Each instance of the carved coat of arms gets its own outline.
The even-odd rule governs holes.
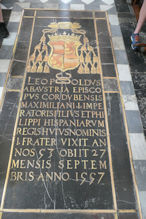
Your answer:
[[[76,68],[79,74],[94,74],[99,73],[99,59],[97,54],[97,50],[96,50],[91,46],[87,37],[86,36],[86,31],[82,29],[80,23],[64,22],[60,22],[56,23],[52,23],[48,25],[48,29],[44,29],[39,43],[35,47],[33,52],[29,59],[29,64],[26,72],[50,73],[50,68],[58,70],[62,72],[66,72],[68,70],[72,70]]]

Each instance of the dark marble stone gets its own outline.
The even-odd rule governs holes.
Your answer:
[[[23,18],[23,20],[21,26],[21,31],[20,31],[18,40],[21,41],[25,42],[23,41],[29,42],[32,28],[33,18]]]
[[[23,16],[34,16],[34,10],[26,10],[25,8]]]
[[[132,15],[130,12],[126,12],[125,11],[118,13],[119,20],[120,24],[124,23],[122,24],[126,23],[128,24],[128,23],[132,25],[134,25],[134,23],[136,19],[133,13]]]
[[[7,9],[3,9],[2,12],[4,21],[7,23],[8,23],[11,13],[11,10]]]
[[[15,52],[14,59],[18,60],[25,61],[27,60],[28,52],[29,45],[27,42],[27,44],[22,41],[19,41],[17,44],[16,51]]]
[[[102,68],[103,76],[106,77],[116,77],[116,75],[115,68],[113,64],[102,64]]]
[[[124,0],[115,0],[115,4],[118,12],[129,12],[129,10],[127,2]]]
[[[97,54],[96,41],[96,40],[94,28],[94,24],[93,20],[89,19],[81,19],[63,18],[56,18],[55,22],[60,22],[64,21],[65,22],[79,22],[81,24],[81,28],[84,30],[89,27],[90,31],[87,31],[86,35],[88,38],[90,42],[90,45],[95,48]],[[37,43],[39,43],[42,35],[43,29],[49,28],[48,27],[48,25],[55,21],[54,20],[53,18],[36,18],[34,30],[32,43],[31,45],[31,49],[30,54],[32,54]],[[46,35],[46,37],[48,41],[48,37]],[[61,13],[60,10],[59,13]]]
[[[66,17],[73,17],[77,18],[86,17],[93,17],[92,12],[82,11],[68,11],[70,10],[64,11],[66,10],[62,11],[50,10],[51,11],[47,10],[38,10],[36,16],[43,17],[63,17],[61,18]]]
[[[14,60],[12,64],[10,72],[11,76],[23,76],[25,71],[26,63],[25,62],[17,61]]]
[[[135,90],[136,89],[137,90],[141,89],[143,89],[141,90],[146,89],[146,73],[144,72],[139,72],[135,73],[132,73],[132,78]],[[144,93],[145,95],[145,92]]]
[[[104,63],[112,64],[113,63],[113,59],[112,50],[111,48],[100,48],[100,53],[101,61],[104,65]]]
[[[0,151],[1,149],[0,158],[0,179],[1,177],[0,184],[0,199],[1,199],[3,191],[3,189],[5,181],[6,174],[8,163],[9,155],[10,153],[12,136],[16,118],[18,101],[19,97],[19,93],[13,92],[7,92],[5,98],[4,103],[0,116]]]
[[[108,161],[108,155],[107,150],[102,160],[103,164],[102,168],[105,174],[103,179],[101,183],[91,183],[90,188],[88,184],[90,181],[89,174],[94,173],[94,177],[95,175],[94,171],[88,163],[88,175],[86,172],[85,174],[87,178],[85,183],[81,182],[82,186],[76,177],[77,171],[79,175],[79,178],[83,171],[84,173],[84,166],[80,165],[80,166],[77,170],[72,167],[75,159],[70,157],[70,167],[68,170],[66,163],[68,158],[65,155],[64,159],[65,165],[63,169],[63,173],[68,173],[71,177],[66,181],[60,182],[60,180],[56,180],[56,184],[46,178],[44,183],[40,177],[40,171],[45,177],[46,173],[46,169],[49,174],[56,171],[59,175],[59,168],[58,163],[61,157],[57,154],[62,149],[61,137],[59,133],[57,135],[57,150],[55,150],[51,159],[51,168],[44,169],[29,168],[29,173],[27,174],[28,170],[25,167],[23,170],[19,167],[22,174],[18,181],[20,183],[15,183],[16,178],[15,178],[18,172],[14,163],[19,157],[20,160],[24,159],[25,164],[28,158],[32,163],[35,158],[35,162],[37,161],[41,148],[39,145],[36,149],[36,153],[35,157],[31,158],[30,156],[25,157],[22,155],[15,155],[17,147],[17,140],[19,137],[21,142],[24,137],[21,133],[16,134],[16,140],[14,145],[13,162],[11,169],[10,175],[5,202],[5,208],[23,208],[21,209],[30,208],[34,209],[37,208],[44,208],[53,209],[55,203],[55,209],[113,209],[112,194]],[[37,78],[49,81],[54,76],[53,72],[49,74],[40,73],[27,74],[27,76],[25,88],[27,87],[31,89],[31,84],[29,80],[33,81]],[[41,93],[34,92],[36,94],[31,97],[31,101],[29,97],[30,93],[29,93],[26,88],[23,97],[22,102],[32,104],[35,100],[35,95],[41,95],[42,96],[46,95],[46,92],[42,91]],[[17,129],[18,130],[22,128],[21,124],[26,120],[25,114],[19,118]],[[92,159],[92,152],[89,145],[87,145],[88,151],[89,149],[88,160]],[[70,84],[65,86],[69,89],[70,96],[73,92],[73,88]],[[44,120],[41,116],[42,138],[44,136],[43,131],[45,127],[43,127]],[[99,182],[100,173],[96,171],[96,177],[95,181]],[[81,75],[75,74],[71,77],[78,79],[82,79]],[[23,104],[21,110],[26,112],[30,110],[29,108],[25,108],[25,105]],[[90,143],[87,144],[92,144],[93,139],[90,136],[88,139]],[[83,78],[90,79],[91,75],[84,75]],[[49,155],[46,150],[46,154],[43,159],[46,160]],[[97,75],[92,75],[92,79],[97,79]],[[51,135],[55,140],[55,135],[50,133],[46,134]],[[33,135],[33,139],[36,141],[38,137]],[[53,95],[54,92],[49,91],[49,95]],[[41,102],[44,100],[42,98],[36,102]],[[65,143],[65,148],[68,147],[68,143],[69,142]],[[69,100],[72,102],[74,101],[73,97]],[[48,116],[54,120],[56,117]],[[72,134],[72,139],[77,139]],[[24,143],[26,148],[28,148],[28,145]],[[80,163],[81,161],[81,157],[78,157]],[[26,190],[29,190],[30,192],[26,194]],[[14,194],[16,195],[16,199],[13,198]],[[72,121],[72,116],[68,118]],[[107,168],[104,167],[106,161]],[[104,147],[101,145],[100,149]],[[66,137],[63,134],[62,137]],[[23,144],[22,148],[23,150],[24,146]],[[33,196],[33,199],[29,198]],[[66,102],[63,101],[65,105]],[[30,173],[32,175],[27,175]],[[38,195],[40,197],[38,200]],[[46,200],[44,204],[44,199]],[[102,93],[97,94],[101,95]],[[26,128],[30,127],[25,126]],[[84,160],[83,156],[82,160]],[[69,170],[71,168],[73,170]]]
[[[18,92],[7,92],[5,96],[5,98],[2,109],[0,116],[0,131],[1,135],[5,137],[7,136],[11,138],[13,133],[14,126],[16,118],[17,111],[18,107],[18,103],[20,95],[20,93]]]
[[[111,166],[109,155],[106,123],[106,119],[104,113],[104,106],[103,89],[101,81],[101,74],[97,74],[97,66],[98,54],[93,20],[86,17],[92,17],[92,12],[66,11],[45,11],[37,11],[37,16],[46,16],[46,18],[36,18],[30,53],[29,66],[24,85],[24,91],[21,100],[21,106],[14,135],[14,141],[10,172],[8,182],[5,199],[4,208],[9,209],[64,209],[81,210],[80,214],[43,214],[27,213],[27,218],[36,219],[41,217],[42,219],[49,218],[82,218],[113,219],[115,215],[111,214],[97,214],[93,213],[87,214],[83,214],[82,210],[110,210],[114,209],[111,170]],[[128,152],[122,113],[122,108],[120,104],[120,94],[106,94],[107,107],[113,164],[115,186],[118,209],[135,209],[136,203],[134,196],[134,190],[130,168],[130,164]],[[0,119],[0,130],[3,136],[8,136],[11,142],[18,106],[18,101],[20,97],[20,93],[15,92],[6,94],[7,100],[4,104]],[[80,34],[80,41],[76,39],[78,48],[72,46],[72,40],[66,50],[60,49],[62,45],[67,46],[65,39],[60,42],[57,37],[55,40],[56,46],[49,47],[49,43],[53,42],[54,36],[48,31],[44,38],[42,38],[43,29],[48,29],[48,25],[52,22],[54,22],[54,18],[48,18],[47,15],[55,17],[55,22],[75,22],[81,25],[80,31],[76,29],[59,28],[52,33],[70,36],[73,31],[75,35]],[[104,74],[108,74],[103,63],[109,63],[113,61],[109,34],[106,20],[100,18],[97,22],[97,26],[102,65],[104,70]],[[27,27],[27,21],[25,17],[21,30],[14,57],[16,60],[26,61],[28,50],[28,40],[29,36],[24,34],[27,28],[31,31],[32,23]],[[12,66],[11,75],[23,75],[25,66],[25,63],[15,61]],[[26,218],[26,213],[4,213],[1,219],[10,218]],[[115,85],[116,80],[108,79],[113,82],[106,86],[106,89],[118,89]],[[74,58],[65,57],[71,47],[75,51]],[[16,88],[17,81],[14,82],[10,80],[8,85],[11,88]],[[59,55],[58,60],[61,62],[58,67],[58,62],[50,62],[50,59],[55,57]],[[111,76],[115,74],[113,63],[109,69]],[[49,70],[39,70],[46,69],[44,62],[47,62]],[[88,126],[83,124],[87,119],[90,121]],[[73,67],[68,66],[68,63],[73,63]],[[88,107],[82,107],[84,102]],[[63,34],[65,30],[69,35]],[[83,30],[86,31],[86,39]],[[81,55],[84,48],[84,56]],[[88,49],[90,52],[90,58],[88,55]],[[93,103],[96,107],[90,107]],[[1,186],[1,194],[3,187],[3,183]],[[82,61],[86,56],[86,61]],[[96,89],[95,94],[92,89]],[[95,64],[92,66],[93,59]],[[62,125],[61,121],[66,122]],[[62,70],[63,66],[66,71]],[[99,12],[96,16],[100,16]],[[79,19],[85,17],[87,19]],[[48,57],[44,57],[46,53]],[[75,124],[77,120],[79,124]],[[62,18],[65,16],[69,18]]]
[[[128,147],[126,141],[126,137],[124,129],[124,124],[121,105],[120,102],[120,95],[118,94],[106,94],[107,109],[108,115],[109,132],[110,134],[111,148],[113,167],[114,176],[116,193],[117,203],[119,209],[135,209],[136,204],[135,201],[134,188],[132,178],[131,168],[130,165]]]
[[[117,80],[115,79],[105,79],[103,80],[104,84],[104,90],[107,91],[118,91],[118,87]]]
[[[107,25],[107,21],[105,20],[97,20],[97,30],[98,34],[99,46],[102,47],[106,48],[107,47],[111,47],[110,39]]]
[[[45,214],[41,213],[43,214],[36,213],[38,214],[32,213],[4,213],[2,217],[2,219],[15,219],[19,217],[19,219],[26,219],[27,216],[27,219],[58,219],[62,218],[67,219],[104,219],[102,218],[107,219],[114,219],[114,215],[112,214],[98,214],[94,213],[88,214],[78,213],[80,214],[74,213],[60,213],[50,214],[52,213]],[[126,218],[121,218],[124,219]],[[134,217],[133,219],[135,219]]]
[[[3,40],[4,39],[0,39],[0,48],[1,48]]]
[[[11,89],[9,90],[13,89],[16,90],[14,89],[18,90],[17,89],[20,90],[21,90],[22,86],[23,80],[22,78],[15,78],[9,77],[8,81],[7,82],[7,89]]]
[[[134,91],[136,92],[137,99],[140,112],[143,125],[143,128],[146,129],[146,109],[145,111],[146,107],[146,89],[142,89]]]
[[[24,141],[25,135],[20,131],[24,125],[24,130],[28,130],[39,129],[36,125],[31,125],[31,129],[29,129],[29,125],[26,124],[20,125],[27,120],[28,116],[20,113],[15,140],[9,180],[7,190],[5,201],[5,208],[18,208],[25,209],[30,208],[34,209],[38,208],[47,209],[113,209],[113,197],[111,185],[110,170],[107,146],[105,149],[105,144],[107,145],[107,141],[104,118],[99,119],[102,124],[100,138],[104,144],[97,148],[96,145],[92,145],[92,151],[90,146],[96,137],[92,138],[92,135],[88,137],[89,143],[88,141],[87,148],[89,151],[87,158],[78,154],[75,158],[73,155],[67,155],[63,156],[63,161],[60,152],[61,150],[70,147],[68,141],[63,132],[63,134],[52,132],[46,133],[43,120],[49,118],[53,120],[65,117],[63,115],[59,116],[56,110],[55,104],[62,102],[65,104],[69,101],[76,104],[82,104],[82,100],[78,99],[78,95],[84,94],[84,91],[72,91],[76,88],[70,83],[60,84],[57,74],[61,67],[60,66],[56,68],[52,62],[49,74],[43,73],[36,73],[36,71],[27,74],[23,96],[21,104],[21,112],[28,112],[32,109],[31,104],[37,101],[38,108],[42,111],[43,108],[48,114],[50,110],[45,107],[41,108],[39,105],[44,101],[50,103],[51,100],[55,106],[52,109],[54,113],[44,117],[40,116],[38,117],[41,123],[40,126],[41,127],[39,136],[51,136],[55,142],[53,155],[48,161],[50,151],[48,149],[41,159],[40,155],[41,147],[40,143],[33,153],[35,153],[32,157],[29,155],[25,156],[22,152],[18,152],[18,148],[28,153],[30,148],[34,150],[33,143],[26,144],[25,142],[19,144],[19,140]],[[93,120],[97,121],[104,112],[103,108],[102,89],[100,74],[81,74],[77,73],[78,68],[74,67],[72,71],[68,66],[72,79],[79,81],[89,80],[93,81],[99,81],[97,98],[101,105],[97,113],[97,109],[90,111],[95,111],[96,116]],[[42,38],[42,31],[55,19],[41,18],[37,18],[35,24],[34,32],[32,40],[31,50],[31,54],[35,54],[29,58],[37,60],[38,50],[36,53],[36,47]],[[70,21],[79,22],[83,30],[86,30],[86,36],[92,44],[96,42],[96,39],[93,20],[89,19],[64,19],[57,18],[56,22]],[[60,99],[41,99],[48,94],[49,98],[56,93],[58,97],[62,98],[65,95],[63,91],[58,92],[54,91],[54,87],[58,86],[58,90],[68,88],[68,94],[73,96],[69,99],[64,99],[60,102]],[[45,88],[48,89],[52,79],[54,79],[53,90],[44,90],[44,85],[40,82],[33,85],[30,82],[30,80],[48,81],[48,86]],[[69,125],[70,129],[73,130],[70,140],[73,141],[72,146],[78,146],[78,139],[73,126]],[[99,163],[100,169],[96,168],[96,173],[94,167],[90,166],[91,159],[100,155],[92,154],[94,152],[98,152],[101,156],[94,161]],[[70,112],[65,108],[64,113],[70,115],[66,117],[70,121],[74,121],[74,116],[72,116],[75,112],[73,108]],[[23,163],[35,163],[35,167],[29,164],[28,169],[25,165],[24,169],[18,164],[19,160]],[[31,140],[36,141],[38,137],[33,133],[26,133],[26,136],[32,136]],[[91,61],[97,54],[97,49],[93,47],[94,53],[91,53]],[[65,172],[67,178],[54,178],[56,173],[62,176]],[[47,34],[45,40],[46,46],[51,41]],[[80,43],[84,45],[85,41],[84,36],[80,36]],[[57,130],[54,124],[50,125],[49,124],[50,130]],[[36,165],[39,160],[46,163],[36,167]],[[57,34],[63,34],[65,30],[58,29]],[[79,120],[82,121],[82,118],[80,114],[83,110],[79,110]],[[36,118],[36,115],[30,115],[32,121]],[[102,147],[105,153],[102,158],[101,151]],[[75,167],[76,159],[77,159],[80,165]],[[88,162],[86,168],[84,163],[86,158]],[[95,102],[93,93],[92,100],[87,102]],[[84,149],[84,144],[80,145],[80,149]],[[22,45],[27,44],[23,40]],[[94,129],[98,129],[96,123]],[[39,46],[39,49],[44,48],[43,46]],[[61,159],[64,164],[59,163]],[[51,49],[50,49],[47,54],[51,53]],[[53,172],[53,179],[50,178]],[[16,48],[20,48],[19,43]],[[33,87],[34,87],[36,91],[32,91]],[[63,128],[61,125],[59,130],[61,130]],[[79,153],[79,148],[77,148],[77,153]],[[38,93],[38,89],[42,88]],[[29,106],[25,106],[28,102]],[[49,147],[53,147],[52,143]],[[29,190],[29,194],[25,192]],[[79,55],[82,53],[79,50]],[[33,65],[30,61],[30,66]],[[95,87],[95,85],[89,85],[91,86]],[[70,159],[69,163],[68,165],[68,159]],[[51,161],[50,167],[48,166]],[[48,179],[48,174],[50,175]]]
[[[103,12],[97,11],[99,12],[95,12],[95,17],[98,18],[105,18],[106,16],[105,12]]]
[[[140,217],[135,213],[121,213],[120,215],[119,213],[118,219],[137,219]]]
[[[1,178],[0,183],[0,202],[2,197],[3,191],[5,180],[6,174],[8,163],[9,156],[10,152],[11,144],[11,140],[7,137],[0,135],[0,149],[2,152],[0,154],[0,180]]]

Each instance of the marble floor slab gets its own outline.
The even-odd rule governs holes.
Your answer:
[[[144,155],[146,150],[142,124],[134,90],[128,58],[120,27],[121,22],[116,14],[128,9],[127,4],[119,4],[113,1],[100,0],[62,1],[57,0],[53,1],[48,0],[10,1],[6,0],[2,2],[2,7],[12,9],[8,26],[11,31],[8,39],[4,40],[0,52],[0,73],[2,78],[1,83],[1,112],[0,116],[1,148],[0,171],[2,175],[0,182],[1,213],[0,219],[11,218],[26,218],[35,218],[39,217],[44,218],[58,218],[61,213],[64,218],[134,218],[146,218],[145,212],[145,186],[143,180],[146,172],[139,173],[139,168],[144,167],[146,159]],[[61,137],[62,134],[50,132],[49,137],[53,137],[50,144],[50,138],[45,142],[40,143],[35,132],[25,134],[26,130],[37,128],[40,136],[49,132],[43,128],[45,122],[50,126],[57,128],[53,121],[64,120],[65,114],[59,117],[59,111],[55,113],[55,104],[62,98],[65,97],[67,91],[70,105],[80,106],[79,110],[75,109],[74,118],[70,113],[68,121],[72,121],[70,127],[78,119],[79,132],[97,128],[99,132],[97,138],[91,135],[87,140],[71,136],[67,141],[65,136]],[[47,176],[46,172],[58,173],[58,166],[63,168],[65,173],[60,180],[50,183],[51,175]],[[84,106],[86,111],[90,100],[93,108],[95,99],[98,104],[94,110],[88,109],[89,119],[87,115],[80,114]],[[42,112],[41,105],[46,106],[46,102],[52,106],[52,114],[45,114],[46,108]],[[37,113],[41,112],[46,116],[38,118],[28,113],[34,108]],[[87,97],[85,90],[91,87],[90,91],[96,88],[96,82],[98,89],[97,94],[92,93]],[[51,98],[56,94],[56,100],[44,98],[44,104],[42,100],[46,94],[45,89],[50,92]],[[70,84],[76,81],[92,82],[92,86],[80,84],[81,85]],[[71,143],[75,150],[67,151],[67,155],[63,154]],[[144,95],[139,90],[135,92],[141,99]],[[50,165],[47,156],[53,157]],[[67,55],[71,49],[74,56]],[[39,144],[34,151],[34,143]],[[61,99],[64,106],[67,100]],[[64,9],[64,11],[56,11],[56,9]],[[86,100],[83,105],[83,95]],[[47,88],[45,82],[50,83]],[[59,152],[63,158],[61,162]],[[39,8],[36,11],[30,8]],[[137,153],[139,146],[141,151]],[[61,76],[59,71],[64,72]],[[96,127],[97,123],[101,128]],[[80,149],[75,148],[80,145]],[[93,147],[91,151],[90,144]],[[62,41],[58,41],[61,37]]]

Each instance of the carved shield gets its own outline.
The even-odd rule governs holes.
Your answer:
[[[59,37],[63,39],[58,39],[58,37],[51,37],[51,38],[48,44],[51,48],[51,52],[48,61],[48,65],[53,68],[56,69],[60,70],[64,72],[75,68],[79,66],[80,62],[79,58],[78,49],[81,44],[82,43],[78,40],[75,40],[73,41],[71,36],[65,35],[67,36],[61,36]]]

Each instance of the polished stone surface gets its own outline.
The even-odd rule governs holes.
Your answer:
[[[130,217],[137,218],[138,213],[137,206],[137,197],[135,197],[135,183],[132,176],[123,110],[120,96],[118,79],[115,69],[115,64],[107,21],[104,12],[93,14],[89,12],[79,12],[36,10],[36,17],[29,17],[29,15],[34,16],[34,11],[25,10],[12,61],[11,68],[7,83],[6,95],[1,116],[1,129],[3,136],[9,136],[9,141],[1,140],[7,151],[2,167],[1,171],[3,180],[0,186],[1,190],[1,206],[4,212],[1,218],[26,218],[25,212],[31,208],[33,213],[27,214],[27,218],[38,218],[41,214],[41,218],[58,218],[57,210],[63,213],[63,218],[115,218],[119,210],[127,210],[125,214],[120,213],[118,217],[122,219]],[[113,15],[109,18],[114,25],[118,24]],[[14,213],[5,212],[5,209],[16,209]],[[11,122],[5,122],[9,115]],[[11,156],[8,158],[11,142]],[[48,210],[56,211],[54,215]],[[37,210],[43,213],[36,215]],[[2,124],[6,124],[4,130]],[[71,214],[71,211],[79,210]],[[131,210],[136,213],[131,214]],[[7,165],[8,171],[6,176]]]

